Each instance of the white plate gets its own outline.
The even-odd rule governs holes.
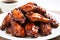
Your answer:
[[[53,38],[59,35],[60,35],[60,26],[59,27],[55,29],[53,28],[51,32],[53,33],[47,36],[35,38],[20,38],[9,35],[11,34],[6,34],[6,32],[5,31],[1,31],[0,29],[0,36],[8,39],[15,40],[44,40]],[[50,12],[46,12],[52,15],[59,23],[60,24],[60,16],[56,13]],[[7,14],[8,13],[4,13],[0,15],[0,25],[1,25],[4,18]]]

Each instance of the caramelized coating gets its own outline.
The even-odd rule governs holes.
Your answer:
[[[40,14],[38,13],[29,12],[26,14],[27,18],[31,19],[30,20],[35,22],[36,21],[41,21],[46,23],[50,22],[50,19],[48,19],[44,17]]]
[[[28,23],[25,27],[26,32],[27,36],[31,37],[35,36],[34,37],[38,37],[38,30],[39,28],[38,27],[33,24],[35,23]],[[37,36],[36,35],[37,33]]]
[[[44,24],[40,26],[41,34],[44,36],[51,34],[51,28],[50,24]]]
[[[8,14],[4,19],[1,26],[1,30],[3,30],[10,25],[10,22],[11,16],[9,12]]]
[[[12,31],[12,35],[20,37],[24,37],[25,35],[25,31],[23,27],[14,21],[11,21],[11,25]]]
[[[16,8],[16,10],[15,8],[12,12],[12,17],[14,20],[19,21],[22,25],[24,23],[26,19],[22,12]]]
[[[35,9],[36,6],[35,5],[31,5],[34,3],[29,3],[20,7],[19,8],[25,12],[31,11],[31,10]]]

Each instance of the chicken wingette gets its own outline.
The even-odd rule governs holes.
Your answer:
[[[26,18],[25,18],[24,14],[20,11],[22,10],[18,10],[16,7],[12,12],[12,17],[15,21],[19,21],[21,24],[25,23]]]
[[[24,37],[25,35],[25,31],[23,27],[19,24],[12,20],[11,21],[11,25],[12,31],[12,35],[20,37]]]
[[[3,30],[10,25],[11,14],[9,12],[8,14],[4,19],[3,21],[0,29]]]

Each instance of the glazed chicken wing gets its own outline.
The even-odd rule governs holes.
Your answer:
[[[10,22],[11,16],[9,12],[8,15],[5,17],[1,26],[1,30],[3,30],[10,25]]]
[[[26,14],[27,18],[31,19],[30,20],[35,22],[36,21],[41,21],[46,23],[50,22],[50,19],[48,19],[44,17],[40,14],[38,13],[29,12]]]
[[[42,24],[40,27],[41,33],[44,37],[45,36],[51,34],[51,28],[50,24]]]
[[[26,18],[25,17],[21,11],[22,10],[18,10],[17,8],[13,10],[12,13],[12,18],[17,21],[19,21],[22,25],[24,23]]]
[[[35,4],[33,3],[29,3],[25,5],[24,5],[18,8],[24,11],[25,12],[31,11],[31,10],[35,9],[36,6],[31,4]]]
[[[28,23],[25,27],[26,32],[27,36],[32,37],[38,37],[39,36],[38,33],[38,27],[36,26],[32,23]]]
[[[20,37],[24,37],[25,35],[25,31],[23,27],[14,21],[11,21],[11,25],[12,31],[12,35]]]

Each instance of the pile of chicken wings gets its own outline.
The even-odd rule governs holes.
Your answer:
[[[46,10],[43,8],[39,6],[35,3],[34,2],[30,2],[20,7],[16,8],[11,11],[11,13],[8,13],[6,17],[5,17],[3,21],[0,29],[3,31],[4,30],[6,30],[6,33],[10,34],[17,37],[29,37],[36,38],[40,36],[46,36],[50,34],[51,34],[52,27],[53,28],[57,28],[58,26],[58,24],[56,20],[50,16],[48,15],[50,14],[47,14]]]

